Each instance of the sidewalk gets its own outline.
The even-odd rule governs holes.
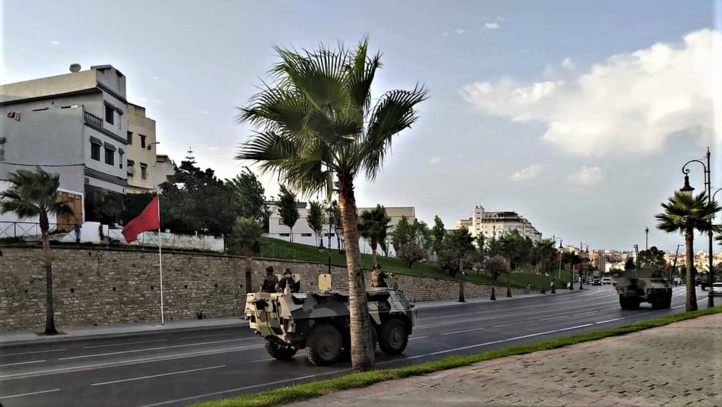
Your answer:
[[[227,327],[245,327],[248,323],[241,317],[233,317],[229,318],[218,318],[198,320],[167,321],[165,325],[158,323],[73,327],[60,327],[61,335],[53,336],[40,335],[36,332],[18,332],[0,333],[0,345],[5,345],[29,343],[52,343],[60,341],[91,337],[117,337],[134,335],[152,332],[188,331]],[[467,298],[464,303],[453,300],[417,302],[416,309],[430,309],[477,303],[492,302],[487,298]],[[506,298],[505,292],[501,295],[497,294],[497,301],[505,301],[544,295],[539,293],[523,294],[517,295],[511,298]],[[558,294],[570,292],[569,290],[557,290]]]
[[[380,383],[366,388],[338,392],[307,401],[287,405],[295,407],[328,406],[358,407],[375,405],[400,407],[426,405],[437,407],[484,406],[629,406],[722,406],[722,314],[716,314],[635,333],[526,355],[502,358],[422,376]]]

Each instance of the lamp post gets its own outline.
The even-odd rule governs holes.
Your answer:
[[[331,241],[332,227],[335,222],[333,214],[333,206],[330,202],[329,205],[329,215],[328,219],[329,221],[328,244],[327,252],[328,256],[328,274],[331,274]]]
[[[580,242],[580,259],[582,259],[585,254],[588,258],[588,244],[584,244]],[[579,290],[583,290],[583,277],[584,279],[583,270],[583,266],[584,262],[582,261],[580,264],[580,283]],[[583,250],[583,246],[586,246],[586,251]]]
[[[695,162],[703,166],[704,183],[705,191],[708,197],[708,202],[711,204],[713,200],[713,195],[711,189],[711,183],[710,160],[711,154],[708,146],[706,156],[706,164],[702,160],[696,159],[691,160],[684,164],[682,168],[682,172],[685,176],[685,183],[683,187],[680,191],[686,193],[690,193],[695,189],[689,185],[689,177],[690,169],[686,168],[689,164]],[[714,281],[713,256],[713,231],[711,227],[708,232],[709,246],[709,266],[708,281],[709,285],[708,292],[708,308],[714,307],[714,294],[711,288],[712,284]]]
[[[645,251],[648,251],[648,239],[649,229],[647,226],[645,229]]]
[[[562,256],[563,254],[563,239],[561,238],[555,238],[555,243],[557,239],[558,241],[559,239],[559,251],[560,249],[559,257],[559,261],[558,278],[561,279]],[[553,277],[553,272],[552,275]]]
[[[336,223],[334,227],[335,227],[335,231],[337,238],[337,244],[339,253],[343,254],[344,252],[345,251],[341,249],[341,243],[344,241],[343,228],[339,223]]]

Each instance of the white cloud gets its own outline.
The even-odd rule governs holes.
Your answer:
[[[454,31],[458,34],[461,35],[465,33],[465,30],[462,28],[458,28]]]
[[[210,113],[206,110],[204,110],[200,112],[202,113],[200,114],[204,115],[208,115]]]
[[[514,173],[512,177],[511,176],[512,181],[522,181],[531,180],[535,178],[542,172],[543,168],[543,164],[534,164],[529,166]]]
[[[602,171],[599,167],[589,167],[583,166],[580,170],[568,176],[567,179],[570,184],[580,186],[590,186],[598,184],[602,182],[605,178],[605,177]]]
[[[442,157],[440,156],[432,156],[430,160],[430,164],[434,165],[442,161]]]
[[[62,43],[58,40],[53,40],[49,41],[49,44],[53,46],[56,46],[61,44]]]
[[[652,155],[662,151],[667,140],[672,134],[685,131],[694,134],[700,146],[713,142],[715,121],[718,128],[722,128],[722,111],[714,115],[714,96],[722,94],[722,82],[713,78],[722,71],[722,34],[706,29],[687,34],[681,45],[658,43],[649,48],[626,54],[615,55],[591,67],[590,71],[567,80],[548,81],[522,85],[508,79],[491,82],[479,82],[467,85],[460,91],[464,99],[485,113],[519,122],[540,122],[547,127],[542,139],[568,153],[584,156],[596,156],[632,154]]]
[[[446,37],[450,34],[449,33],[448,31],[444,31],[442,34],[442,37]]]
[[[487,23],[485,24],[485,28],[488,30],[497,30],[501,28],[501,26],[499,23],[495,22],[490,22],[492,23]]]
[[[575,65],[572,60],[571,57],[567,57],[562,61],[560,66],[564,69],[569,70],[574,70],[576,66]]]

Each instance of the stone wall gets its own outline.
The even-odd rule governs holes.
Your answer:
[[[160,322],[160,284],[157,253],[148,251],[129,251],[109,249],[59,249],[53,249],[54,301],[57,327]],[[188,319],[238,316],[242,314],[247,285],[243,258],[216,255],[163,253],[164,308],[166,321]],[[45,318],[45,277],[42,265],[42,251],[37,249],[2,248],[0,258],[0,332],[43,329]],[[412,301],[458,300],[459,282],[399,275],[398,281]],[[253,263],[250,278],[251,290],[258,290],[265,268],[270,264],[278,274],[287,266],[300,275],[302,291],[315,289],[318,274],[329,270],[325,264],[256,259]],[[465,296],[469,298],[490,296],[490,287],[465,283]],[[335,266],[332,270],[334,289],[347,289],[346,270]]]

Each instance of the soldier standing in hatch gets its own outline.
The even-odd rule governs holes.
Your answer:
[[[373,270],[371,274],[371,281],[372,287],[388,287],[387,282],[386,284],[385,279],[388,275],[381,269],[380,263],[376,263]]]
[[[278,282],[278,291],[283,293],[287,286],[291,293],[298,293],[300,288],[300,282],[295,282],[291,270],[288,268],[286,268],[283,275],[283,279]]]
[[[266,269],[266,274],[263,279],[261,287],[261,292],[268,293],[276,293],[276,285],[278,284],[278,280],[274,274],[274,270],[272,266],[268,266]]]

